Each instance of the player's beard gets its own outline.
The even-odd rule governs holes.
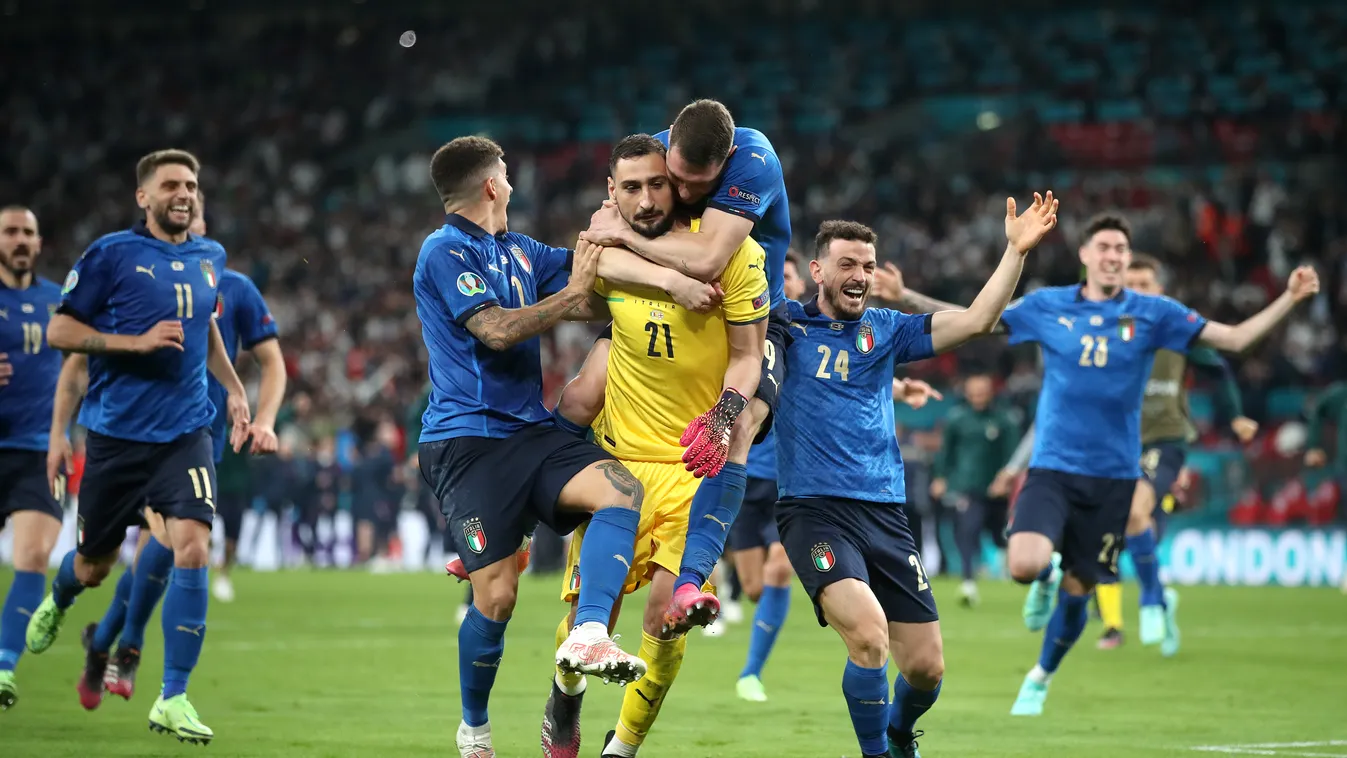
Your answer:
[[[7,254],[0,255],[0,264],[13,278],[21,282],[33,271],[33,254],[31,248],[25,244],[20,244]],[[25,255],[19,261],[19,251],[23,251]]]
[[[191,221],[195,214],[194,210],[189,209],[188,220],[184,223],[180,223],[172,219],[169,203],[152,209],[153,216],[158,226],[166,233],[170,235],[178,235],[186,232],[190,226]]]
[[[841,289],[822,288],[821,293],[828,303],[832,311],[840,318],[844,320],[852,320],[859,319],[864,313],[869,291],[868,286],[862,294],[859,300],[859,304],[853,304],[853,300],[843,295]]]
[[[629,226],[638,233],[647,238],[653,239],[664,235],[673,227],[674,221],[673,214],[665,213],[656,218],[642,219],[639,216],[631,219],[627,219]]]

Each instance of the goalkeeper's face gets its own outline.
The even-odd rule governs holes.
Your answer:
[[[632,229],[648,238],[658,237],[669,231],[673,224],[674,193],[663,156],[654,153],[620,160],[614,165],[609,181],[610,196],[616,203],[620,214]]]
[[[813,260],[810,265],[812,278],[818,285],[820,296],[832,312],[831,317],[847,320],[859,319],[863,315],[870,290],[873,284],[876,264],[876,253],[873,244],[856,240],[833,239],[828,244],[826,253]]]

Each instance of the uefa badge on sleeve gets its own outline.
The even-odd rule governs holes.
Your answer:
[[[830,571],[835,564],[835,557],[829,543],[817,543],[811,550],[811,556],[817,571],[824,572]]]
[[[464,272],[457,277],[456,287],[464,296],[469,297],[486,292],[486,284],[479,276],[472,272]]]
[[[480,518],[473,518],[466,521],[463,526],[463,532],[466,545],[473,553],[480,554],[483,552],[487,544],[487,539],[484,532]]]
[[[79,281],[79,275],[77,270],[72,269],[68,274],[64,282],[62,290],[62,295],[68,294],[75,289]]]
[[[1118,325],[1119,338],[1124,342],[1129,342],[1133,339],[1135,332],[1135,326],[1133,318],[1127,315],[1119,316]]]

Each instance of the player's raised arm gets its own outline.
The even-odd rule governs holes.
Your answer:
[[[681,306],[695,312],[706,312],[719,305],[722,296],[714,286],[653,262],[624,248],[616,247],[605,247],[599,261],[598,276],[604,280],[620,286],[641,286],[654,288],[666,292]]]
[[[673,231],[656,238],[646,238],[632,231],[622,220],[615,209],[604,208],[595,213],[591,220],[591,227],[584,234],[586,238],[628,248],[661,266],[666,267],[703,282],[710,282],[719,277],[733,253],[751,233],[756,220],[739,216],[710,207],[705,211],[698,231]]]
[[[1259,341],[1286,318],[1299,303],[1318,293],[1320,284],[1317,272],[1310,266],[1299,266],[1289,277],[1287,289],[1274,301],[1258,313],[1235,326],[1208,321],[1198,336],[1200,343],[1226,352],[1243,353]]]
[[[503,351],[548,331],[575,309],[584,307],[589,301],[595,281],[601,247],[579,239],[576,246],[569,279],[563,289],[533,305],[515,309],[509,309],[493,303],[482,308],[468,318],[463,324],[476,338],[492,350]]]
[[[1016,215],[1016,205],[1013,198],[1007,198],[1005,224],[1008,245],[999,265],[968,309],[940,311],[933,314],[931,322],[932,345],[937,354],[953,349],[974,338],[992,333],[1018,285],[1025,255],[1056,225],[1058,202],[1049,190],[1045,197],[1034,192],[1034,203],[1022,214]]]

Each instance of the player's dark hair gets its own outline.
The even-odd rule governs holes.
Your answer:
[[[190,152],[179,149],[164,149],[149,153],[139,160],[136,167],[137,185],[144,185],[162,165],[179,165],[187,167],[195,174],[200,174],[200,161]]]
[[[874,245],[877,241],[877,234],[872,228],[858,222],[838,220],[828,220],[821,224],[814,241],[814,258],[817,259],[827,254],[830,243],[835,240],[855,241]]]
[[[1160,261],[1155,257],[1149,254],[1133,252],[1128,268],[1130,270],[1151,270],[1158,276],[1162,273],[1163,267]]]
[[[1124,217],[1116,213],[1102,213],[1091,218],[1085,227],[1082,241],[1082,245],[1088,242],[1097,232],[1110,230],[1121,232],[1127,240],[1129,246],[1131,242],[1132,232],[1130,224]]]
[[[727,160],[734,143],[735,123],[729,110],[719,101],[708,99],[699,99],[685,106],[673,122],[670,135],[670,148],[677,148],[683,158],[692,168],[697,169],[720,165]]]
[[[609,175],[613,176],[616,166],[620,161],[639,158],[654,154],[664,157],[666,153],[664,145],[656,138],[648,134],[642,133],[627,136],[615,144],[610,155],[609,166]]]
[[[786,261],[795,265],[797,272],[802,275],[806,268],[804,260],[802,256],[792,248],[787,250]]]
[[[430,178],[442,202],[447,205],[461,201],[485,175],[495,167],[497,161],[503,157],[503,149],[491,139],[478,136],[466,136],[457,138],[440,147],[433,155],[430,164]]]

